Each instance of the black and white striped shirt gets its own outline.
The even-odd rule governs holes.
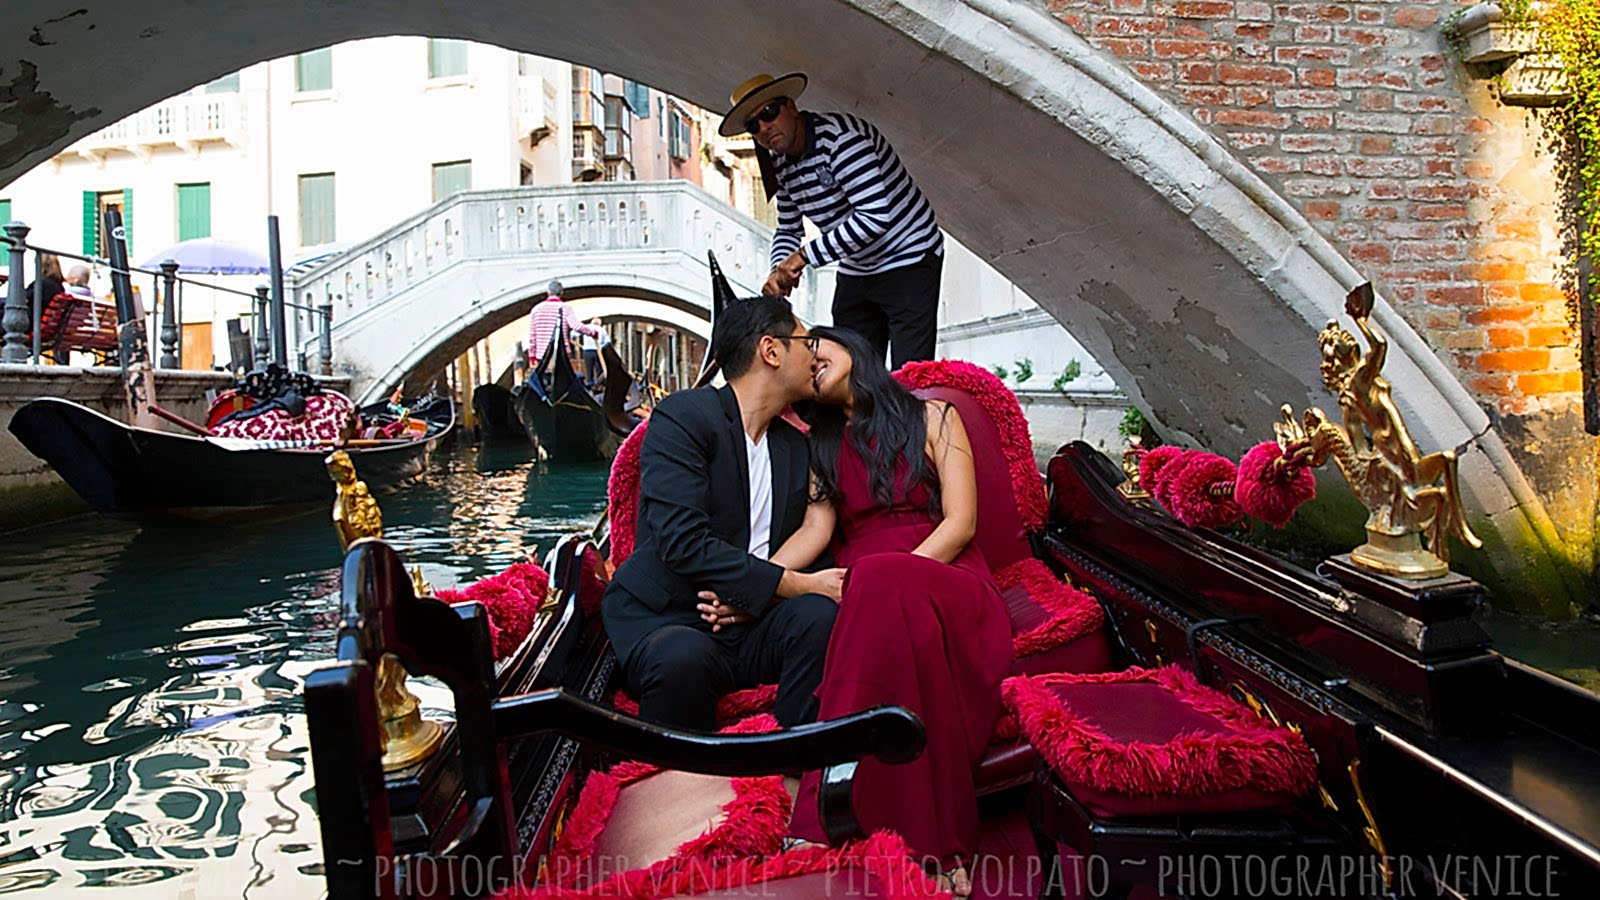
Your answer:
[[[807,130],[805,150],[800,157],[773,154],[774,170],[779,186],[775,199],[779,219],[770,257],[773,266],[799,248],[810,266],[822,266],[838,262],[841,275],[876,274],[915,263],[931,251],[942,251],[942,238],[933,211],[882,134],[872,125],[849,114],[805,112]],[[822,233],[805,244],[802,217],[809,218]]]

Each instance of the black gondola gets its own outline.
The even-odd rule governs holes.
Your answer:
[[[530,379],[539,379],[539,388],[526,381],[512,389],[513,407],[528,437],[538,447],[541,458],[566,462],[606,460],[612,458],[638,419],[625,409],[633,378],[614,349],[608,345],[600,350],[606,366],[606,381],[602,400],[596,400],[573,368],[564,333],[559,331],[552,338],[552,345]]]
[[[477,420],[477,427],[481,436],[491,438],[522,438],[524,431],[516,415],[512,392],[506,388],[493,383],[476,386],[473,392],[473,407]]]
[[[54,398],[39,398],[18,409],[10,424],[10,430],[31,453],[47,462],[94,509],[109,513],[159,513],[218,515],[241,509],[331,501],[335,494],[323,462],[332,446],[257,447],[261,443],[173,433],[131,426],[75,402]],[[455,425],[454,405],[447,399],[437,399],[415,412],[415,419],[426,423],[426,430],[415,439],[376,446],[350,446],[347,451],[357,460],[362,477],[373,490],[423,473],[437,444]],[[385,403],[364,406],[362,414],[369,419],[386,413]]]
[[[986,824],[1005,837],[975,871],[1035,872],[984,896],[1075,895],[1122,896],[1150,886],[1169,896],[1499,896],[1524,890],[1543,896],[1594,896],[1600,885],[1600,698],[1494,653],[1487,635],[1471,620],[1482,589],[1459,575],[1417,583],[1371,575],[1338,556],[1309,571],[1174,519],[1117,491],[1125,472],[1085,444],[1062,447],[1049,465],[1047,498],[1029,454],[1014,485],[1028,484],[1038,529],[1023,550],[1045,584],[1067,574],[1103,624],[1039,656],[1069,650],[1026,676],[1067,677],[1070,691],[1132,683],[1121,701],[1085,701],[1131,738],[1113,740],[1095,730],[994,738],[974,777]],[[486,877],[455,892],[480,897],[511,881],[550,883],[538,861],[565,858],[553,835],[575,820],[597,827],[575,786],[621,758],[688,772],[742,777],[824,767],[821,819],[835,843],[853,834],[849,761],[870,755],[903,760],[921,752],[922,726],[904,710],[886,708],[768,735],[687,733],[661,728],[603,704],[621,686],[597,615],[606,548],[568,544],[551,615],[534,637],[543,668],[520,689],[491,677],[484,614],[413,596],[398,557],[378,541],[352,547],[345,569],[344,629],[361,635],[340,643],[339,662],[307,678],[307,708],[331,897],[420,896],[419,874],[483,872]],[[371,667],[384,648],[451,685],[456,697],[455,744],[426,768],[462,774],[428,789],[378,771]],[[608,896],[728,896],[748,887],[779,896],[883,896],[870,880],[853,892],[799,866],[800,849],[769,870],[757,862],[719,870],[726,879],[796,876],[771,887],[734,879],[717,892],[703,875],[722,863],[705,857],[647,857],[642,882],[588,883]],[[1059,769],[1130,758],[1174,776],[1149,789],[1091,793]],[[1256,781],[1223,790],[1222,775],[1262,760],[1300,767],[1297,794],[1276,796]],[[1021,514],[1024,494],[980,493],[980,516]],[[635,805],[618,841],[648,834],[665,809]],[[989,460],[1005,459],[1005,446],[1032,447],[1025,433],[1003,442],[998,428],[974,443]],[[690,889],[668,895],[624,889],[679,874]],[[1057,757],[1054,750],[1087,741],[1106,752]],[[976,424],[988,418],[973,397],[962,419]],[[702,803],[690,790],[666,800],[675,806]],[[1088,644],[1110,654],[1097,660],[1073,650]],[[1186,687],[1153,689],[1162,678]]]

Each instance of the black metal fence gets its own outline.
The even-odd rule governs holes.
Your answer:
[[[150,276],[156,307],[143,313],[153,320],[159,312],[160,355],[158,369],[181,369],[182,349],[182,290],[185,284],[242,297],[252,302],[249,331],[252,337],[251,367],[258,368],[273,360],[287,366],[289,349],[284,326],[286,307],[309,312],[313,322],[319,322],[319,351],[321,375],[332,375],[332,303],[313,307],[290,302],[284,297],[281,268],[273,274],[272,285],[259,285],[253,293],[218,284],[180,276],[178,262],[164,259],[157,271],[129,265],[125,268],[115,267],[110,260],[34,245],[27,240],[30,229],[22,222],[5,223],[0,241],[7,246],[9,258],[3,319],[3,345],[0,349],[0,363],[40,364],[43,351],[43,316],[54,297],[44,297],[43,256],[52,255],[65,260],[74,260],[127,277]],[[279,264],[275,221],[270,224],[275,269]],[[31,297],[25,289],[29,270],[26,255],[33,252]]]

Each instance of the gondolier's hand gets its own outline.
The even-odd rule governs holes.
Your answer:
[[[780,268],[774,268],[762,288],[762,293],[766,295],[787,297],[797,282],[791,281],[786,274]]]
[[[724,603],[716,593],[708,590],[699,592],[698,596],[703,602],[697,605],[701,618],[711,624],[713,632],[719,631],[722,627],[752,620],[750,614]]]
[[[763,293],[787,295],[799,284],[801,274],[806,264],[805,256],[798,250],[788,255],[774,267],[763,289]]]

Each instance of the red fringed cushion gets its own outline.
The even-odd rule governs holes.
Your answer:
[[[607,490],[609,521],[610,560],[613,566],[619,566],[632,553],[635,541],[640,474],[640,452],[648,424],[647,419],[638,424],[622,442],[612,463]]]
[[[351,413],[355,408],[351,399],[337,392],[325,391],[305,398],[305,411],[300,417],[292,417],[282,410],[274,410],[245,419],[219,423],[212,429],[216,436],[260,440],[333,440],[338,438]],[[225,395],[213,403],[213,411],[228,398],[231,410],[231,395]]]
[[[1100,815],[1159,815],[1282,807],[1310,791],[1316,783],[1316,761],[1301,735],[1270,724],[1227,696],[1198,684],[1190,673],[1174,665],[1158,669],[1133,668],[1117,673],[1012,677],[1003,684],[1003,696],[1025,735],[1075,797]]]
[[[1014,660],[1051,650],[1098,631],[1103,623],[1103,611],[1095,600],[1057,577],[1042,561],[1030,556],[995,572],[994,578],[1007,602],[1013,631],[1012,655]]]
[[[717,721],[726,723],[737,722],[750,716],[771,712],[775,706],[777,685],[763,685],[757,687],[733,692],[723,697],[717,704]],[[618,711],[637,716],[639,712],[638,702],[619,689],[613,697],[613,707]]]
[[[1032,441],[1024,415],[1014,394],[992,373],[971,363],[953,360],[910,362],[894,373],[894,377],[913,390],[941,387],[953,388],[971,396],[984,411],[998,432],[1002,451],[1007,461],[1017,510],[1025,531],[1036,532],[1044,527],[1048,508],[1042,480],[1034,459]],[[994,564],[1003,565],[1006,560],[996,560]]]
[[[1240,461],[1236,482],[1235,499],[1242,510],[1279,528],[1287,523],[1299,506],[1313,498],[1316,492],[1315,476],[1304,466],[1277,466],[1276,462],[1283,454],[1277,442],[1268,441],[1254,446]]]
[[[495,658],[499,660],[509,657],[531,633],[539,607],[548,594],[549,578],[542,568],[531,562],[520,562],[495,575],[463,588],[439,590],[434,593],[438,598],[452,604],[475,601],[484,605],[488,617]]]
[[[665,900],[677,897],[701,896],[722,898],[759,896],[783,900],[814,900],[821,897],[852,898],[877,898],[881,900],[933,900],[950,897],[918,866],[904,840],[892,832],[880,831],[862,841],[832,849],[808,845],[774,856],[750,856],[724,861],[670,859],[622,874],[586,890],[557,887],[530,888],[516,887],[496,895],[497,900],[561,900],[565,898],[604,897],[626,900]]]
[[[1224,486],[1231,491],[1236,479],[1237,470],[1232,462],[1218,455],[1196,450],[1185,453],[1178,463],[1164,468],[1157,476],[1165,486],[1162,502],[1175,518],[1191,528],[1203,527],[1216,528],[1232,524],[1242,517],[1243,512],[1230,496],[1213,496],[1212,486]]]
[[[648,763],[626,760],[607,771],[590,773],[547,862],[546,879],[552,886],[573,890],[589,889],[620,867],[636,869],[678,865],[686,861],[713,862],[776,854],[781,847],[792,811],[792,799],[779,775],[729,779],[665,770]],[[724,733],[758,733],[779,728],[773,716],[761,714],[724,729]]]

